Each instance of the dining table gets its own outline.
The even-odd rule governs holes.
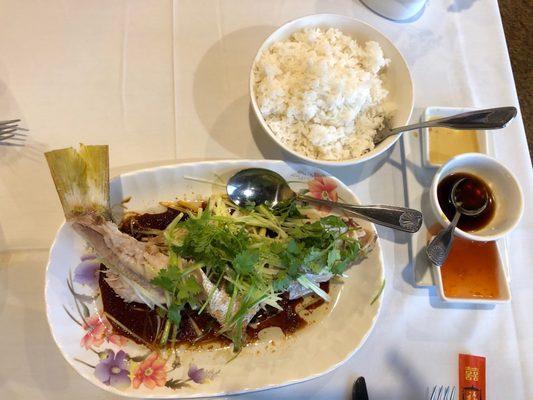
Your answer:
[[[427,106],[481,107],[519,106],[497,0],[429,0],[421,13],[407,21],[397,22],[381,17],[356,0],[152,0],[56,0],[40,1],[0,0],[0,120],[19,118],[28,135],[21,146],[0,145],[0,399],[104,399],[119,398],[88,383],[67,364],[53,341],[47,321],[43,291],[49,249],[64,218],[43,154],[48,150],[82,144],[109,144],[111,175],[153,166],[217,159],[277,159],[300,162],[280,149],[263,131],[250,105],[249,72],[253,58],[267,35],[286,22],[302,16],[321,13],[340,14],[362,20],[385,34],[405,57],[414,83],[414,108],[410,122],[417,122]],[[525,198],[523,218],[507,239],[512,302],[497,305],[451,304],[442,301],[433,287],[420,287],[415,283],[409,234],[378,227],[384,260],[386,280],[379,319],[365,344],[339,368],[312,380],[277,388],[227,397],[238,399],[349,399],[353,382],[360,376],[365,376],[370,399],[427,399],[434,385],[458,385],[458,353],[475,354],[486,358],[487,399],[533,399],[533,171],[520,111],[514,122],[493,134],[495,158],[515,173]],[[405,170],[411,167],[405,155],[405,134],[391,150],[378,157],[355,166],[323,168],[349,186],[363,203],[407,206]]]

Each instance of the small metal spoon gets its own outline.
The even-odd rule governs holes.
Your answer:
[[[469,178],[462,178],[453,185],[450,195],[450,200],[456,209],[456,212],[448,227],[439,232],[429,244],[426,249],[426,253],[432,264],[439,267],[443,265],[447,258],[451,249],[453,241],[453,234],[461,215],[474,216],[479,214],[485,210],[489,202],[488,194],[484,196],[485,201],[482,206],[473,210],[464,208],[459,200],[457,196],[459,185],[465,182]]]
[[[420,229],[422,222],[422,214],[416,210],[400,207],[380,205],[359,206],[320,199],[298,194],[293,191],[282,176],[273,171],[259,168],[252,168],[239,171],[228,180],[227,187],[228,196],[236,205],[243,206],[249,204],[259,205],[264,204],[270,208],[274,207],[281,202],[292,199],[318,205],[341,209],[347,212],[374,223],[407,232],[414,233]]]
[[[470,130],[481,129],[488,130],[504,128],[517,114],[517,109],[514,107],[501,107],[497,108],[479,110],[463,113],[448,117],[431,120],[415,124],[394,128],[387,128],[382,130],[377,133],[373,140],[375,145],[379,144],[388,137],[394,135],[407,131],[429,127],[444,127],[453,129]]]

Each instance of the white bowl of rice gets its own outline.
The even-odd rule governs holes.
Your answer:
[[[394,135],[374,147],[373,138],[386,124],[393,127],[406,125],[410,118],[413,106],[413,85],[407,64],[398,50],[387,37],[366,23],[350,17],[330,14],[318,14],[297,19],[287,23],[276,30],[264,41],[255,58],[250,73],[250,91],[252,107],[262,127],[283,149],[301,159],[321,165],[353,165],[370,159],[382,153],[395,143],[399,136]]]

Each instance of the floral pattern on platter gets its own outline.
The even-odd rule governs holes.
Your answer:
[[[108,349],[101,353],[101,360],[95,367],[94,375],[103,383],[114,387],[118,389],[125,389],[129,387],[131,383],[128,366],[127,354],[121,350],[115,354],[113,350]]]
[[[190,386],[192,384],[204,384],[215,379],[220,371],[201,368],[190,362],[186,372],[181,369],[181,362],[176,352],[172,351],[155,352],[150,350],[145,354],[138,356],[131,356],[123,349],[130,340],[113,331],[113,327],[101,309],[90,316],[89,305],[95,307],[99,294],[98,280],[101,260],[94,252],[87,252],[81,256],[79,264],[68,274],[67,285],[74,299],[75,308],[80,318],[76,318],[64,305],[64,310],[72,320],[80,326],[83,331],[80,346],[99,358],[95,366],[86,360],[74,359],[78,362],[94,369],[94,376],[104,384],[119,390],[136,389],[143,387],[151,390],[163,387],[174,390]],[[335,180],[327,176],[315,173],[313,179],[302,181],[291,181],[305,186],[298,193],[310,195],[315,198],[338,202],[337,185]],[[87,289],[91,294],[81,293],[75,290],[75,285]],[[314,206],[320,211],[329,212],[330,208],[326,206]],[[110,348],[99,349],[105,345],[114,345],[118,350]]]
[[[147,357],[141,364],[137,366],[134,373],[133,388],[137,389],[142,384],[151,390],[157,386],[164,386],[166,382],[166,373],[165,368],[166,360],[157,353],[154,352]]]
[[[307,188],[300,190],[300,194],[304,194],[308,195],[317,199],[326,200],[336,202],[340,199],[337,193],[337,183],[333,178],[316,173],[315,172],[313,179],[307,181]],[[331,211],[331,208],[327,206],[316,206],[314,207],[320,211],[328,212]]]
[[[98,357],[98,362],[94,365],[88,361],[75,358],[75,361],[94,369],[94,375],[101,383],[119,390],[136,389],[142,387],[153,389],[159,387],[164,387],[175,390],[188,386],[192,383],[203,384],[215,379],[219,372],[198,367],[194,364],[190,364],[186,372],[181,371],[182,377],[178,379],[181,364],[176,352],[168,351],[155,352],[149,351],[143,355],[132,357],[123,348],[130,340],[113,331],[113,327],[106,317],[104,311],[98,311],[90,316],[89,305],[96,306],[96,301],[99,296],[98,277],[100,261],[95,253],[88,253],[81,256],[80,263],[68,274],[67,285],[72,295],[79,318],[76,318],[64,305],[64,310],[72,320],[80,326],[83,332],[79,345]],[[92,294],[79,293],[78,285],[88,288]],[[111,348],[99,349],[107,344],[119,347],[118,352]]]

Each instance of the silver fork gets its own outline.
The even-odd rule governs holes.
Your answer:
[[[20,119],[13,119],[15,120],[0,121],[0,142],[5,141],[19,134],[17,131],[21,129],[18,125],[20,121]]]
[[[435,385],[432,392],[429,400],[455,400],[456,388],[455,386],[452,387],[448,386],[444,387],[443,385],[439,386]]]

